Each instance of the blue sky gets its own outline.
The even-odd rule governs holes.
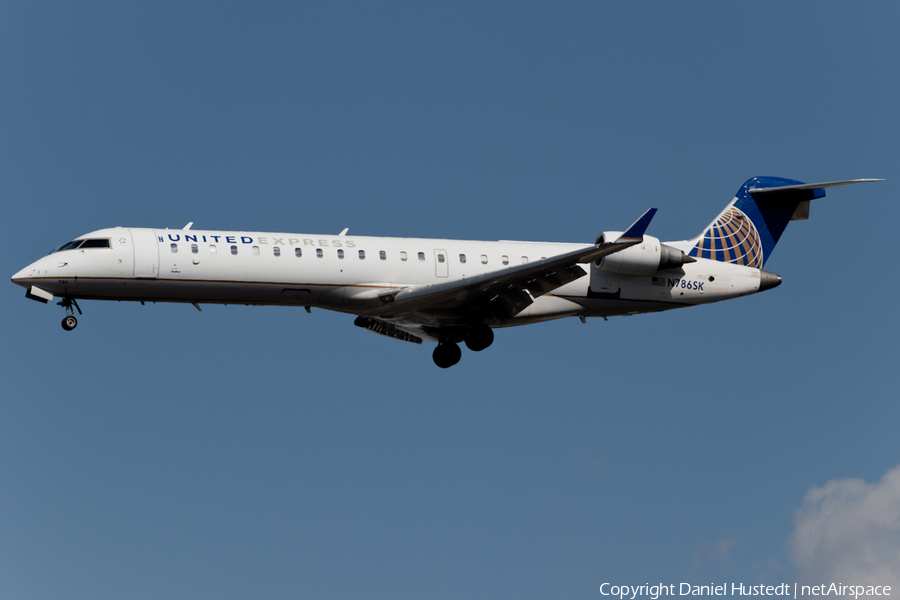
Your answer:
[[[564,3],[330,3],[7,3],[0,6],[0,226],[7,244],[0,260],[8,275],[77,235],[108,226],[265,230],[369,235],[590,242],[600,231],[625,227],[650,206],[660,208],[649,233],[670,241],[696,235],[752,175],[776,175],[810,182],[876,176],[885,182],[834,189],[813,204],[811,220],[791,224],[766,267],[784,277],[781,287],[757,296],[669,313],[579,323],[577,319],[500,331],[493,347],[444,372],[432,365],[430,350],[356,329],[347,315],[297,309],[83,302],[79,328],[68,334],[59,327],[62,309],[29,301],[11,282],[0,289],[0,598],[549,598],[598,598],[600,583],[777,582],[808,578],[897,578],[900,494],[898,423],[896,235],[900,120],[899,9],[894,3]]]

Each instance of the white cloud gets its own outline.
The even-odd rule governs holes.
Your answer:
[[[692,562],[691,573],[694,577],[706,575],[708,570],[712,569],[715,571],[731,567],[730,552],[733,547],[740,544],[739,538],[735,537],[721,539],[712,543],[707,543],[702,545],[695,551]]]
[[[887,472],[879,482],[867,485],[862,479],[847,479],[830,481],[823,486],[810,488],[795,518],[795,529],[791,539],[792,558],[797,581],[803,584],[839,583],[857,585],[891,585],[894,591],[900,591],[900,464]]]

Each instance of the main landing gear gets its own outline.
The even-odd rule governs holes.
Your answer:
[[[492,344],[494,339],[494,335],[492,329],[485,325],[479,325],[469,329],[468,333],[465,339],[465,344],[470,350],[478,352],[484,350]]]
[[[463,341],[470,350],[478,352],[485,349],[491,345],[494,339],[493,329],[485,325],[477,325],[461,331],[457,330],[450,330],[444,332],[438,345],[433,352],[433,360],[438,367],[446,369],[458,363],[462,353],[457,342]]]
[[[458,363],[461,358],[461,350],[457,343],[450,343],[440,342],[433,352],[433,359],[436,365],[441,368],[448,368]]]
[[[83,314],[81,310],[74,298],[68,297],[63,297],[61,301],[57,304],[64,307],[66,311],[66,315],[62,321],[62,328],[67,331],[73,330],[77,325],[77,320],[74,314],[73,306],[77,310],[79,315]]]

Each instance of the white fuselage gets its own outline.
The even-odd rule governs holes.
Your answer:
[[[485,241],[191,230],[161,230],[119,227],[95,231],[77,239],[110,239],[109,248],[61,250],[44,257],[12,276],[14,282],[26,288],[34,286],[58,296],[85,299],[300,306],[325,308],[359,315],[381,315],[385,309],[377,294],[386,289],[410,289],[471,277],[575,250],[585,244],[501,241]],[[505,325],[515,325],[569,316],[609,316],[658,311],[723,300],[760,291],[760,269],[703,259],[678,268],[647,275],[616,274],[591,264],[586,275],[539,297]],[[406,315],[397,322],[426,325],[440,324],[428,315]]]

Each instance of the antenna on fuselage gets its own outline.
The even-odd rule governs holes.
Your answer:
[[[183,227],[183,230],[190,230],[193,224],[193,222],[189,222],[188,224]]]
[[[340,237],[345,236],[349,229],[350,228],[345,228],[337,235]]]

